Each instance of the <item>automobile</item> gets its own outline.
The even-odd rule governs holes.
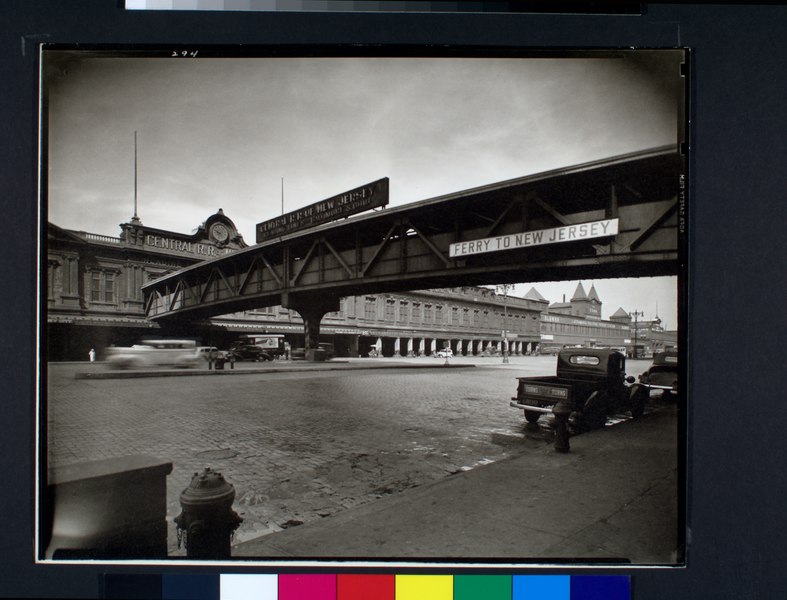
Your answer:
[[[319,343],[316,349],[322,351],[321,360],[330,360],[335,357],[333,344],[329,343]],[[290,360],[306,360],[306,349],[302,347],[297,348],[293,348],[290,353]]]
[[[325,352],[325,360],[332,360],[335,356],[335,351],[333,343],[319,343],[317,348]]]
[[[227,353],[219,350],[214,346],[199,346],[196,351],[198,355],[205,361],[209,361],[211,357],[211,353],[213,353],[213,358],[216,359],[222,358],[226,358]]]
[[[454,356],[452,349],[448,348],[444,348],[439,350],[433,355],[438,358],[450,358]]]
[[[262,361],[269,361],[273,360],[273,356],[258,346],[254,345],[237,345],[230,349],[231,357],[237,360]]]
[[[178,368],[195,368],[202,364],[203,358],[197,350],[196,342],[192,340],[161,339],[159,340],[144,340],[130,347],[113,347],[107,348],[107,362],[110,367],[124,369],[128,368],[132,369],[163,366],[170,366]]]
[[[569,348],[560,351],[557,358],[556,375],[537,377],[518,377],[517,396],[511,399],[510,406],[524,410],[525,419],[530,423],[536,423],[542,414],[556,412],[565,409],[571,413],[571,421],[577,431],[581,431],[603,427],[608,416],[623,410],[629,410],[633,418],[639,418],[644,412],[644,400],[633,387],[636,380],[633,376],[626,376],[625,368],[626,358],[622,353],[611,349],[587,348]]]
[[[648,397],[654,393],[660,394],[662,399],[669,400],[678,393],[678,353],[675,351],[655,352],[650,368],[638,376],[638,384],[647,390]]]

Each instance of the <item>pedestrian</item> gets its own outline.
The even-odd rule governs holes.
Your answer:
[[[96,352],[94,348],[91,348],[88,354],[90,363],[95,362],[96,354]]]
[[[209,370],[212,370],[217,359],[217,350],[213,347],[208,353],[208,364]]]

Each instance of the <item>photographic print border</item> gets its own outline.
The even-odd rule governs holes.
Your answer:
[[[779,349],[778,336],[757,336],[756,332],[779,330],[779,322],[766,326],[761,313],[749,309],[763,299],[762,282],[781,285],[785,280],[779,260],[762,260],[762,252],[777,248],[782,235],[780,213],[766,199],[779,197],[780,148],[779,127],[787,115],[774,88],[773,67],[785,54],[773,32],[785,22],[784,8],[769,6],[649,5],[638,18],[597,17],[589,15],[478,17],[371,16],[326,19],[296,15],[166,15],[129,16],[111,3],[95,2],[76,15],[71,7],[36,1],[3,8],[11,93],[0,99],[4,113],[17,117],[6,124],[10,133],[0,167],[10,188],[3,205],[21,226],[8,229],[9,272],[16,285],[4,289],[9,359],[2,370],[11,398],[1,409],[6,426],[3,444],[7,477],[20,485],[3,493],[3,502],[19,515],[30,514],[34,498],[34,411],[30,404],[36,377],[32,334],[37,326],[33,302],[19,302],[19,297],[35,298],[38,265],[29,245],[37,232],[36,204],[37,140],[37,44],[43,41],[69,43],[101,42],[156,43],[174,38],[215,43],[323,43],[344,40],[378,43],[390,41],[516,45],[605,47],[649,47],[684,46],[694,50],[692,69],[701,75],[692,84],[690,117],[692,121],[690,174],[691,212],[691,337],[692,434],[688,444],[689,561],[686,569],[646,569],[635,572],[633,591],[638,599],[689,598],[712,594],[720,598],[770,598],[780,586],[784,553],[776,539],[784,521],[781,509],[768,501],[787,494],[783,474],[764,458],[783,443],[778,429],[760,428],[739,444],[728,443],[739,433],[739,409],[718,401],[745,383],[747,398],[756,398],[761,414],[779,414],[781,365],[764,359]],[[96,580],[107,572],[150,573],[149,567],[54,567],[32,564],[32,519],[13,519],[4,541],[3,594],[19,597],[98,597]],[[754,102],[764,119],[744,117]],[[741,344],[756,343],[757,352],[741,351]],[[739,236],[731,240],[728,223],[734,223]],[[736,374],[749,373],[744,383]]]

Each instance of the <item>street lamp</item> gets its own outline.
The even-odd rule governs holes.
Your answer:
[[[637,325],[638,321],[638,317],[644,316],[644,312],[635,310],[628,315],[634,319],[634,343],[632,359],[637,359],[638,332],[638,327]]]
[[[504,317],[502,334],[503,332],[503,364],[509,363],[508,350],[508,339],[507,316],[507,294],[508,290],[513,288],[513,284],[501,284],[497,286],[498,293],[502,291],[504,303]]]

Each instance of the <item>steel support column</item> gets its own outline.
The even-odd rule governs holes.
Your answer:
[[[306,360],[314,360],[315,356],[314,352],[319,346],[321,320],[326,313],[339,311],[340,305],[340,297],[326,295],[316,298],[312,296],[297,296],[289,294],[282,294],[282,307],[294,310],[299,313],[304,323],[304,334],[305,340],[304,347],[306,355]]]

